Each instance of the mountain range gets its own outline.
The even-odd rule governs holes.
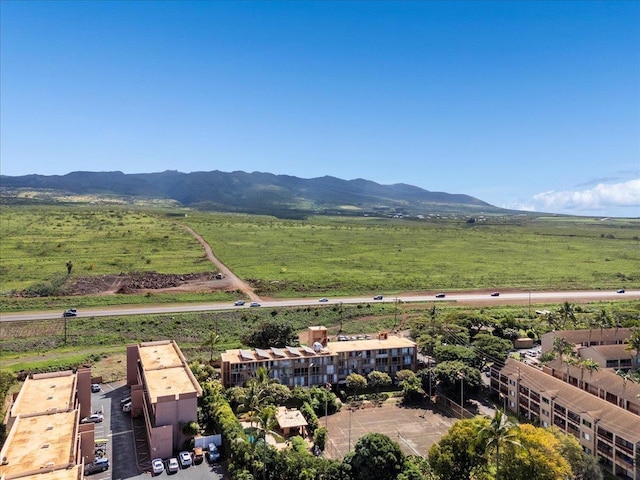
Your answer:
[[[345,180],[329,176],[307,179],[292,176],[258,172],[223,172],[217,171],[184,173],[176,171],[166,171],[157,173],[127,174],[120,172],[97,172],[79,171],[61,175],[0,176],[0,192],[5,199],[20,190],[54,191],[72,195],[103,195],[174,200],[184,206],[203,210],[274,215],[283,218],[303,218],[312,214],[368,215],[419,215],[459,213],[469,215],[515,213],[494,206],[468,195],[429,191],[406,184],[383,185],[363,179]]]

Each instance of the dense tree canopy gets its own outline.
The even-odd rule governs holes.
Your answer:
[[[473,346],[476,350],[478,356],[482,358],[485,363],[487,362],[504,361],[507,357],[509,352],[513,347],[513,343],[508,340],[483,333],[476,335],[473,342]]]
[[[434,444],[429,451],[428,456],[429,462],[433,471],[440,480],[454,480],[469,479],[474,469],[484,464],[484,452],[481,444],[475,444],[474,439],[479,431],[490,423],[488,419],[479,417],[471,420],[462,420],[455,423],[438,443]]]
[[[276,347],[295,346],[299,343],[297,335],[292,326],[288,321],[276,320],[262,322],[254,331],[242,338],[243,343],[254,348],[265,348]]]
[[[344,461],[350,465],[352,469],[352,478],[355,480],[391,480],[396,479],[403,470],[405,457],[398,444],[385,435],[376,433],[369,433],[360,438],[356,443],[354,452],[346,456]]]
[[[460,361],[471,367],[478,368],[481,366],[481,361],[478,357],[475,350],[467,347],[456,345],[440,345],[435,347],[434,351],[434,355],[438,362],[453,361]]]

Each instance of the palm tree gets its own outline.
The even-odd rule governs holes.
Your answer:
[[[275,437],[282,438],[275,430],[278,425],[276,417],[277,408],[273,405],[267,405],[259,410],[256,418],[257,418],[259,427],[262,432],[263,452],[263,479],[266,478],[266,463],[267,441],[267,434]]]
[[[634,360],[635,358],[634,366],[634,370],[640,367],[638,363],[638,359],[640,354],[640,329],[634,328],[631,333],[631,335],[626,341],[627,345],[624,350],[631,352],[635,350]]]
[[[563,358],[567,368],[567,377],[566,382],[571,384],[570,379],[570,366],[575,366],[579,364],[579,360],[576,358],[566,355]]]
[[[616,314],[614,314],[614,317],[612,321],[612,324],[615,328],[615,339],[617,342],[617,336],[618,330],[621,325],[621,322],[619,316]]]
[[[592,359],[588,358],[581,362],[581,368],[584,373],[584,369],[588,370],[590,375],[590,380],[592,379],[592,375],[594,371],[598,371],[600,368],[600,364]],[[581,381],[582,385],[581,388],[584,388],[584,384],[583,379],[581,376]]]
[[[638,382],[636,376],[631,372],[618,369],[615,373],[622,378],[623,384],[622,397],[619,404],[622,408],[626,408],[625,404],[626,402],[624,398],[625,394],[627,381],[634,383]]]
[[[566,300],[563,305],[558,309],[558,314],[562,320],[562,329],[565,329],[566,324],[569,320],[573,326],[575,326],[576,320],[574,309],[573,305]]]
[[[210,330],[209,335],[203,343],[202,346],[205,347],[209,347],[210,349],[210,364],[212,361],[216,344],[218,343],[220,339],[220,335],[218,335],[215,331],[211,331]]]
[[[588,347],[592,346],[591,345],[592,333],[593,328],[598,326],[599,324],[598,319],[590,316],[587,321],[588,321],[589,333]]]
[[[602,309],[596,316],[596,320],[600,328],[600,345],[602,344],[603,338],[602,340],[603,330],[605,328],[609,328],[610,324],[611,326],[611,321],[609,316],[606,310]]]
[[[245,392],[241,399],[241,403],[238,408],[238,413],[246,413],[252,427],[262,403],[264,396],[264,388],[256,382],[250,380],[245,388]]]
[[[555,337],[553,344],[552,351],[556,352],[560,359],[562,364],[565,355],[570,355],[573,351],[573,344],[564,338],[562,337]]]
[[[554,316],[553,312],[549,312],[545,314],[545,319],[551,329],[551,330],[555,330],[558,326],[555,315]]]
[[[517,440],[517,436],[518,426],[510,421],[505,413],[500,410],[496,410],[495,414],[490,423],[481,429],[478,433],[476,441],[484,445],[485,452],[495,449],[496,467],[496,480],[499,480],[500,466],[500,447],[510,445],[522,448],[520,444]]]

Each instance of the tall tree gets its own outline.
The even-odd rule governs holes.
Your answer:
[[[600,368],[600,364],[592,359],[588,358],[581,362],[580,365],[582,374],[581,375],[581,384],[580,388],[584,388],[583,375],[585,368],[588,372],[589,370],[590,380],[592,379],[593,372],[597,372]]]
[[[208,347],[210,350],[210,363],[212,362],[214,353],[215,351],[215,347],[219,341],[220,340],[220,336],[214,331],[210,331],[208,336],[203,343],[203,347]]]
[[[268,405],[259,409],[256,416],[258,426],[262,433],[263,460],[262,463],[263,479],[266,478],[267,464],[266,460],[267,446],[268,443],[267,438],[268,435],[278,438],[282,438],[275,430],[278,425],[276,417],[276,407],[272,405]]]
[[[355,396],[356,395],[367,387],[367,379],[363,376],[359,374],[355,373],[350,373],[347,377],[345,381],[345,385],[350,392]]]
[[[489,419],[484,417],[477,417],[473,419],[462,420],[454,423],[446,434],[435,444],[431,447],[428,453],[429,464],[439,480],[456,480],[469,479],[474,471],[480,468],[485,464],[484,453],[484,445],[478,442],[474,442],[478,432],[489,424]]]
[[[640,368],[640,364],[638,362],[639,357],[640,353],[640,328],[634,328],[631,332],[630,337],[626,340],[627,346],[626,344],[625,350],[631,352],[635,351],[634,358],[634,369]]]
[[[625,371],[618,369],[616,373],[622,380],[623,384],[622,397],[619,401],[619,406],[626,409],[626,401],[624,397],[625,395],[627,382],[637,383],[636,377],[633,373],[629,371]]]
[[[359,439],[356,443],[353,454],[347,456],[344,461],[351,464],[354,480],[389,480],[396,479],[403,469],[405,457],[398,444],[385,435],[377,433],[368,433]]]
[[[508,419],[507,415],[500,410],[496,410],[494,416],[489,423],[478,431],[477,440],[482,444],[484,449],[487,453],[495,451],[496,480],[500,479],[500,448],[508,445],[522,447],[518,441],[518,427]]]
[[[564,360],[563,356],[573,354],[573,344],[568,341],[562,337],[555,337],[553,343],[552,350],[558,355],[562,363]]]
[[[611,320],[609,314],[603,309],[596,314],[596,320],[598,324],[600,331],[600,344],[602,344],[603,338],[603,330],[611,326]]]
[[[562,329],[565,329],[568,322],[570,322],[573,327],[575,327],[576,320],[574,308],[572,304],[566,301],[559,307],[558,314],[561,319],[561,323]]]
[[[521,424],[519,430],[517,439],[522,448],[506,448],[502,456],[501,475],[501,480],[554,480],[574,478],[572,469],[568,460],[563,457],[560,443],[553,433],[546,429],[527,424]]]
[[[376,390],[376,393],[381,387],[383,388],[391,385],[392,381],[391,377],[385,372],[374,370],[367,375],[367,381],[368,385]]]

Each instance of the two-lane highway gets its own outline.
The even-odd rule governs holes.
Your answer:
[[[315,305],[322,306],[342,304],[383,303],[394,303],[455,302],[472,304],[493,305],[555,303],[562,303],[566,301],[573,303],[636,299],[640,299],[640,290],[621,292],[600,291],[555,291],[533,292],[526,291],[501,293],[497,296],[491,296],[489,292],[475,293],[445,293],[444,298],[436,298],[436,293],[417,295],[383,296],[383,300],[374,300],[372,296],[362,297],[327,297],[328,301],[320,303],[318,298],[305,298],[267,301],[260,301],[260,307],[250,307],[248,303],[242,306],[236,306],[231,303],[210,303],[186,304],[114,306],[97,309],[79,309],[77,318],[136,315],[145,314],[163,314],[260,308],[272,308]],[[0,313],[0,321],[16,321],[54,319],[61,317],[62,311],[40,311],[38,312]]]

